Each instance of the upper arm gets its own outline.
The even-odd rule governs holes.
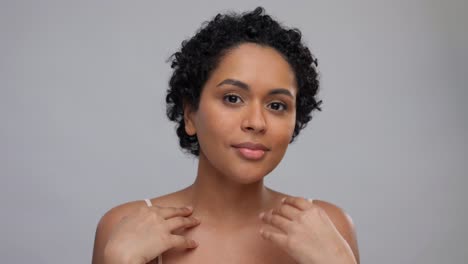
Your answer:
[[[314,204],[316,204],[322,208],[327,214],[339,232],[346,241],[352,250],[358,264],[360,263],[359,251],[358,249],[357,238],[353,222],[350,216],[347,214],[340,208],[333,204],[323,201],[318,200],[314,200]]]
[[[134,210],[136,203],[134,202],[123,204],[113,208],[104,214],[101,218],[97,226],[94,243],[92,260],[92,264],[100,264],[104,263],[104,250],[108,240],[114,228],[121,220],[124,217],[130,213]]]

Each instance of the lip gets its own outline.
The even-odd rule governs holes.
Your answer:
[[[266,151],[269,151],[269,148],[268,148],[262,144],[249,142],[245,142],[243,143],[237,144],[233,145],[233,146],[242,157],[249,160],[258,160],[262,159],[265,154]]]
[[[238,148],[243,148],[253,150],[258,150],[269,151],[269,147],[268,149],[265,145],[258,143],[248,142],[244,142],[242,143],[233,145],[233,147]]]

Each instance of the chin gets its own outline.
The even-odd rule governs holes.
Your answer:
[[[249,169],[247,168],[243,170],[238,168],[236,170],[231,172],[228,176],[232,180],[241,184],[252,184],[260,181],[264,179],[272,170],[273,169],[267,170],[256,170],[252,168]]]

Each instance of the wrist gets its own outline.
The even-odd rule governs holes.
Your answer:
[[[104,263],[107,264],[146,264],[146,263],[143,259],[134,257],[129,254],[125,254],[122,252],[128,252],[125,250],[115,250],[112,248],[106,247],[104,251]]]

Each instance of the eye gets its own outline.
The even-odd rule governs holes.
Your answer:
[[[279,111],[286,111],[287,109],[287,105],[283,103],[277,102],[273,102],[269,104],[269,106],[272,110]]]
[[[240,102],[242,102],[242,100],[240,96],[233,94],[228,94],[224,95],[223,99],[224,101],[229,103],[232,104],[236,104]]]

